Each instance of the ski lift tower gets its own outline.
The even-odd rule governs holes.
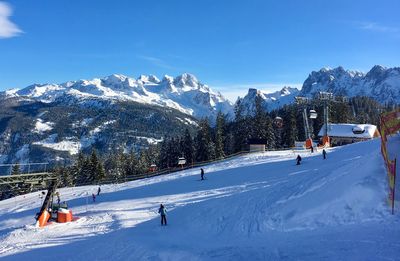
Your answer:
[[[329,145],[330,143],[330,139],[328,135],[328,131],[329,125],[328,127],[329,121],[329,101],[331,101],[334,99],[333,94],[334,93],[328,92],[319,92],[317,98],[323,103],[324,115],[324,129],[322,141],[323,146]]]
[[[307,105],[311,102],[310,98],[298,96],[296,98],[295,96],[296,103],[302,107],[303,122],[306,139],[305,144],[305,146],[307,149],[312,147],[313,145],[312,137],[311,136],[311,132],[308,120],[307,111]],[[312,118],[315,116],[313,114],[313,117],[309,117]]]

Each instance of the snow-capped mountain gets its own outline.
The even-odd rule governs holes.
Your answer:
[[[253,114],[255,111],[255,102],[257,96],[261,98],[263,102],[263,106],[264,106],[266,110],[270,111],[282,107],[283,105],[292,103],[294,101],[294,97],[298,95],[300,91],[296,88],[288,87],[284,87],[279,91],[268,93],[252,88],[249,89],[247,95],[241,99],[241,103],[243,106],[243,112],[246,114]]]
[[[8,97],[13,96],[31,99],[47,103],[56,102],[60,102],[70,104],[77,103],[85,103],[94,99],[100,100],[123,101],[132,101],[144,104],[155,105],[172,108],[197,118],[208,117],[213,120],[219,110],[227,114],[232,115],[232,103],[226,99],[218,92],[214,92],[206,85],[199,82],[197,78],[193,75],[186,73],[174,78],[166,75],[161,81],[153,75],[141,75],[139,78],[135,79],[122,75],[114,74],[101,79],[72,81],[60,84],[35,84],[20,90],[11,90],[4,93]]]
[[[300,91],[296,88],[286,87],[279,91],[271,93],[267,93],[256,89],[250,88],[246,96],[241,99],[244,113],[254,114],[256,96],[262,97],[264,107],[269,111],[282,107],[284,105],[293,103],[296,96],[314,97],[319,91],[331,92],[335,95],[341,95],[350,97],[361,96],[367,96],[372,98],[381,103],[389,103],[400,104],[400,67],[388,68],[382,66],[376,65],[367,73],[356,71],[346,70],[341,66],[333,69],[329,68],[323,68],[318,71],[313,71],[304,82]]]
[[[101,79],[71,81],[60,84],[35,84],[20,90],[13,89],[0,93],[0,164],[6,162],[16,162],[39,161],[45,159],[49,162],[55,162],[61,160],[67,162],[81,150],[86,151],[96,148],[101,154],[108,153],[114,149],[120,149],[126,151],[134,150],[138,151],[142,148],[160,142],[164,136],[182,134],[187,128],[193,133],[197,126],[196,118],[208,117],[211,123],[215,122],[218,111],[232,115],[233,105],[218,92],[214,92],[206,85],[200,83],[196,77],[190,74],[183,74],[177,77],[164,76],[162,80],[152,75],[142,75],[136,79],[122,75],[114,74]]]
[[[358,96],[367,96],[373,98],[381,103],[400,103],[400,67],[386,68],[382,66],[376,65],[367,73],[356,71],[345,70],[342,66],[332,69],[328,68],[324,68],[318,71],[313,71],[305,81],[299,95],[311,97],[320,91],[326,91],[331,92],[337,95],[343,95],[351,97]]]

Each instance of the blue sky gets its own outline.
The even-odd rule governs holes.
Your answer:
[[[141,74],[153,74],[161,78],[164,74],[175,76],[185,72],[193,73],[203,82],[232,99],[238,95],[243,96],[250,86],[265,90],[277,89],[285,85],[300,86],[311,71],[326,67],[336,67],[340,65],[347,69],[367,71],[375,64],[391,67],[400,65],[400,0],[327,1],[319,0],[302,1],[208,0],[196,1],[174,0],[144,1],[122,0],[37,0],[33,1],[19,0],[0,0],[0,89],[21,88],[33,83],[59,83],[71,80],[101,77],[116,73],[137,77]]]

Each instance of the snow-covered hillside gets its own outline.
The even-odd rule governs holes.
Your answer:
[[[63,162],[70,165],[74,160],[74,156],[80,151],[88,154],[94,148],[102,155],[121,150],[128,152],[132,150],[137,152],[161,141],[163,137],[181,135],[186,128],[192,133],[198,126],[195,118],[179,111],[158,106],[146,105],[133,102],[125,102],[92,100],[94,106],[95,102],[100,107],[82,105],[78,103],[67,105],[56,102],[50,104],[34,101],[21,101],[19,97],[0,101],[0,164],[7,163],[47,162],[53,166]],[[4,175],[8,169],[0,167],[0,175]]]
[[[380,151],[379,139],[328,150],[328,160],[322,160],[321,153],[282,151],[252,154],[232,159],[205,167],[207,181],[199,181],[199,169],[187,170],[174,174],[116,185],[103,186],[96,203],[86,204],[87,195],[97,190],[94,186],[60,189],[62,200],[67,200],[73,211],[80,219],[72,223],[62,224],[53,224],[42,229],[33,228],[33,218],[41,203],[37,193],[17,197],[0,202],[0,257],[4,260],[396,260],[400,251],[400,215],[391,216],[386,201],[386,175]],[[161,202],[168,208],[168,226],[160,227],[157,209]],[[304,159],[300,166],[296,166],[294,158],[300,152]],[[398,136],[392,144],[400,144]]]
[[[175,109],[198,118],[207,117],[214,119],[218,111],[231,115],[233,114],[232,104],[219,93],[214,92],[206,85],[199,82],[197,78],[193,75],[186,73],[174,78],[166,75],[161,81],[152,75],[148,76],[142,74],[137,80],[123,75],[114,74],[101,79],[72,81],[61,84],[35,84],[20,90],[12,90],[4,92],[5,97],[18,97],[27,98],[49,103],[56,101],[72,105],[76,102],[86,102],[94,99],[128,101],[132,101],[144,104],[156,105]]]

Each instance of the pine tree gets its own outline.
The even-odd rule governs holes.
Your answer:
[[[235,139],[234,134],[231,128],[232,128],[233,124],[231,123],[229,127],[227,128],[228,130],[225,139],[224,149],[225,155],[229,155],[234,153],[235,151]]]
[[[174,167],[178,166],[178,158],[181,157],[181,153],[179,150],[179,142],[178,138],[171,138],[168,143],[168,163],[169,167]]]
[[[347,123],[354,122],[354,119],[352,114],[352,110],[349,104],[345,102],[339,102],[331,104],[330,109],[330,122],[339,123]]]
[[[159,146],[160,146],[160,154],[158,159],[158,165],[160,169],[164,169],[169,167],[169,161],[168,163],[169,158],[168,149],[168,141],[167,137],[164,137],[162,142],[161,142]]]
[[[199,129],[197,133],[196,140],[196,162],[207,161],[215,158],[215,146],[211,139],[210,130],[210,126],[207,119],[202,119],[199,123]]]
[[[261,139],[266,141],[266,146],[269,148],[275,148],[275,135],[273,127],[271,118],[267,112],[266,112],[264,104],[264,100],[257,94],[255,102],[255,113],[251,121],[251,138]]]
[[[115,182],[119,182],[121,179],[123,175],[123,168],[121,160],[121,153],[122,155],[124,154],[120,152],[118,153],[113,153],[107,156],[105,160],[104,161],[104,167],[106,175],[107,178],[115,180]]]
[[[93,149],[88,163],[89,163],[88,168],[89,176],[88,181],[90,182],[96,181],[100,181],[105,178],[105,173],[103,165],[98,158],[97,153],[95,149]]]
[[[73,167],[73,175],[76,180],[76,183],[79,185],[85,184],[89,182],[90,182],[89,163],[88,157],[87,159],[82,152],[81,150],[78,154],[76,163]]]
[[[293,147],[295,144],[295,142],[298,138],[298,134],[296,120],[296,110],[294,106],[286,106],[285,109],[283,117],[284,124],[283,131],[283,142],[285,147]]]
[[[224,150],[225,138],[225,117],[223,113],[222,112],[218,112],[216,120],[216,126],[215,145],[215,156],[217,159],[224,158],[225,156]]]
[[[266,134],[265,138],[267,142],[266,146],[270,149],[276,148],[276,140],[275,133],[273,128],[272,121],[271,117],[267,116],[266,117],[264,126],[265,130],[265,134]]]
[[[74,184],[73,174],[70,170],[70,169],[64,166],[65,167],[58,166],[60,167],[56,167],[54,171],[61,181],[61,185],[65,187],[73,186]]]
[[[11,175],[17,175],[21,173],[20,168],[20,166],[18,162],[12,166]]]
[[[252,128],[251,137],[253,138],[260,139],[264,139],[267,137],[266,122],[266,113],[263,108],[263,101],[262,99],[258,94],[255,99],[255,113],[252,122]]]
[[[160,155],[160,150],[159,146],[155,145],[151,145],[146,151],[147,162],[148,164],[146,168],[146,172],[148,172],[152,164],[156,164],[158,159],[159,159]]]
[[[192,164],[194,160],[194,155],[193,142],[192,138],[188,129],[185,130],[184,138],[181,140],[183,141],[182,146],[182,150],[187,163],[188,164]]]
[[[243,110],[244,110],[242,102],[242,99],[238,99],[236,103],[235,104],[235,120],[233,126],[234,148],[234,152],[238,152],[244,150],[246,146],[247,142],[247,136],[249,135],[249,131],[248,127],[251,126],[248,124],[249,122],[244,115]]]
[[[125,176],[137,175],[139,174],[138,167],[138,159],[134,151],[131,151],[129,155],[126,158],[125,156],[124,172]]]
[[[146,150],[145,152],[144,150],[140,152],[137,167],[138,173],[141,174],[147,173],[151,164],[150,160],[149,159],[148,155],[146,155]]]

